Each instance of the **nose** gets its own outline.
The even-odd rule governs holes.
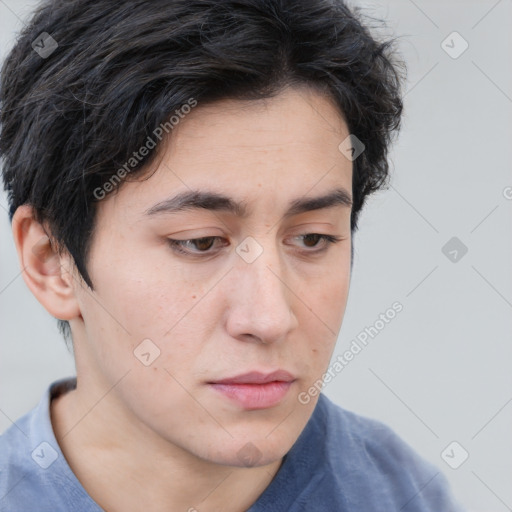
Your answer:
[[[226,328],[229,334],[234,338],[246,341],[251,340],[266,344],[273,343],[283,340],[298,326],[298,321],[292,306],[299,301],[293,290],[293,283],[290,274],[282,261],[277,248],[271,247],[271,243],[264,244],[259,242],[261,253],[253,262],[239,255],[235,259],[235,267],[230,273],[230,295]],[[255,250],[254,245],[250,250]]]

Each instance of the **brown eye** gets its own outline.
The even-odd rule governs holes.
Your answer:
[[[180,254],[192,257],[197,256],[197,257],[215,255],[218,251],[214,250],[215,242],[225,240],[222,237],[214,236],[183,240],[167,239],[167,241],[173,251]],[[294,237],[301,240],[303,249],[315,249],[301,252],[311,254],[311,255],[323,252],[331,245],[345,239],[330,235],[314,233],[308,233]],[[230,244],[225,242],[221,247]],[[324,243],[319,244],[320,240]]]
[[[190,241],[194,243],[197,248],[201,251],[205,251],[209,249],[213,246],[214,237],[206,237],[202,238],[196,239]]]
[[[210,250],[214,245],[217,240],[221,240],[221,237],[210,236],[212,237],[205,237],[194,239],[183,240],[167,239],[168,243],[174,251],[178,253],[192,256],[204,254],[209,254],[215,252]]]
[[[304,251],[311,254],[318,253],[325,251],[331,245],[343,240],[343,238],[338,237],[330,235],[314,233],[310,233],[306,234],[300,235],[295,238],[302,239],[303,247],[308,248],[315,248],[319,246],[319,249],[308,251]],[[321,245],[317,242],[322,241],[324,242]]]
[[[307,247],[315,247],[322,236],[321,235],[312,233],[313,234],[309,234],[303,235],[303,239]]]

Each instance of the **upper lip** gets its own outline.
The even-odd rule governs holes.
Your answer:
[[[269,373],[264,373],[257,371],[252,371],[232,377],[212,382],[216,384],[262,384],[276,381],[289,382],[295,380],[295,376],[284,370],[280,369]]]

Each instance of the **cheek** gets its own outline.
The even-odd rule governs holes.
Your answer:
[[[321,324],[323,323],[327,332],[338,334],[344,314],[348,298],[349,286],[349,271],[344,272],[343,267],[327,273],[315,288],[315,296],[313,302],[310,306],[312,309],[312,313],[316,314]]]
[[[322,281],[322,285],[317,287],[314,297],[311,292],[307,295],[311,296],[311,302],[305,300],[306,306],[303,313],[302,322],[308,334],[309,352],[313,366],[317,372],[325,367],[328,363],[335,347],[347,304],[349,285],[349,279],[343,272],[339,272]]]
[[[178,377],[199,356],[209,319],[214,314],[213,305],[210,300],[200,300],[207,291],[184,281],[178,273],[165,272],[154,266],[148,264],[143,277],[135,268],[122,272],[117,271],[102,275],[102,284],[94,298],[87,297],[85,322],[88,330],[88,338],[94,341],[94,349],[107,366],[120,370],[125,367],[134,367],[139,370],[141,365],[136,357],[149,352],[151,359],[155,358],[151,364],[152,368],[166,368]],[[144,374],[144,378],[159,379],[160,373],[153,375]]]
[[[155,329],[157,323],[165,322],[170,324],[186,305],[186,298],[185,289],[177,269],[165,267],[155,254],[148,251],[140,255],[134,247],[128,247],[119,252],[130,255],[129,258],[114,255],[110,257],[108,262],[95,268],[94,278],[95,288],[95,296],[100,304],[110,313],[110,321],[117,321],[127,331],[135,336],[143,335],[156,334]]]

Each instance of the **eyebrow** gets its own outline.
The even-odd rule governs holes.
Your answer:
[[[213,211],[222,211],[230,213],[241,218],[246,218],[250,213],[246,202],[241,201],[239,202],[226,195],[211,191],[207,191],[192,190],[180,193],[173,197],[164,200],[150,207],[145,213],[149,216],[164,214],[174,214],[194,210],[203,209]],[[345,188],[337,188],[324,195],[315,197],[302,197],[291,201],[283,217],[288,218],[292,216],[311,211],[341,206],[352,208],[352,199],[350,194]]]

